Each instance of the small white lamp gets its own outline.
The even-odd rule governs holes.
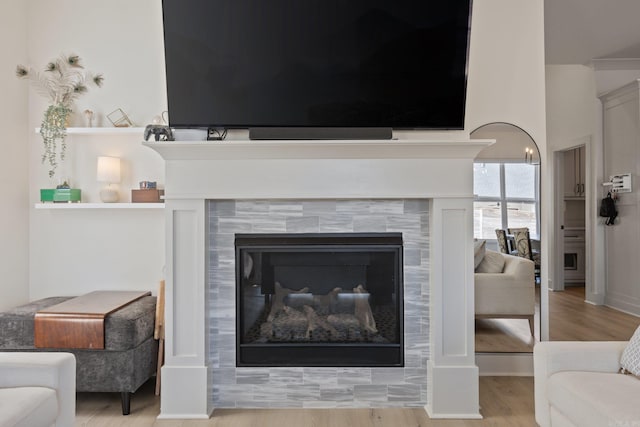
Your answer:
[[[102,202],[109,203],[117,202],[119,197],[117,189],[114,188],[110,185],[120,183],[120,158],[113,157],[99,156],[97,164],[97,181],[107,183],[107,186],[100,191],[100,197]]]

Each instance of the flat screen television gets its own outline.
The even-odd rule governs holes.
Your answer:
[[[394,129],[463,129],[464,123],[471,0],[163,0],[164,37],[169,125],[178,128],[369,128],[386,127]]]

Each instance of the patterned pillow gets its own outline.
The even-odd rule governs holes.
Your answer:
[[[632,374],[636,376],[640,376],[640,325],[636,330],[623,352],[621,359],[621,365],[623,372]]]

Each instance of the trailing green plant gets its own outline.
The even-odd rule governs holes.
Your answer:
[[[42,72],[18,64],[16,70],[17,78],[27,79],[31,81],[36,90],[50,101],[50,105],[45,112],[40,129],[40,133],[43,139],[44,149],[42,163],[49,162],[49,176],[53,177],[58,164],[58,141],[60,141],[60,160],[64,160],[66,149],[66,128],[73,102],[89,90],[89,84],[101,88],[104,78],[101,74],[95,74],[84,69],[79,56],[73,55],[62,55],[58,58],[48,63]]]

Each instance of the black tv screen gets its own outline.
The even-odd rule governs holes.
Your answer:
[[[396,129],[462,129],[464,125],[466,81],[471,0],[163,0],[164,36],[169,117],[170,125],[179,128],[202,127],[244,128],[259,127],[388,127]]]

